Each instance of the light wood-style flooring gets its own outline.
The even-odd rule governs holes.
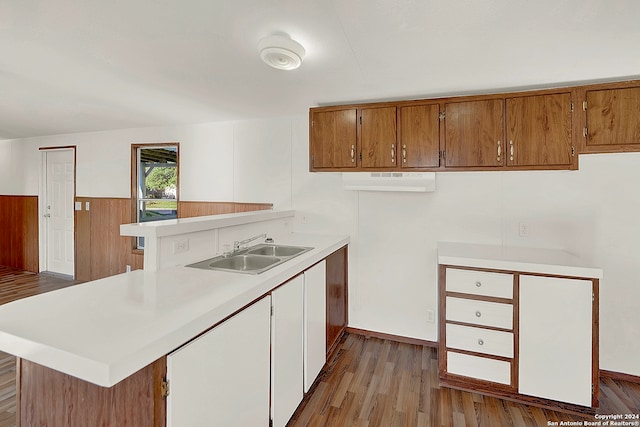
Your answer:
[[[567,414],[461,391],[439,387],[437,349],[351,334],[346,334],[342,339],[339,348],[290,422],[288,427],[325,426],[412,426],[496,427],[503,426],[549,426],[548,421],[596,421],[595,417]],[[606,378],[601,380],[601,389],[599,414],[640,414],[640,385]]]
[[[0,266],[0,304],[5,304],[16,300],[70,286],[81,282],[49,274],[37,274],[8,267]],[[14,427],[16,423],[16,357],[0,352],[0,427]]]
[[[594,421],[593,417],[570,415],[465,392],[439,387],[437,353],[436,348],[426,347],[352,334],[346,334],[320,377],[288,425],[297,427],[316,426],[378,426],[382,427],[397,426],[471,426],[486,427],[513,426],[547,426],[549,421]],[[0,304],[80,283],[51,275],[29,273],[0,266]],[[601,380],[600,414],[640,414],[640,385],[606,378]],[[0,352],[0,427],[15,427],[15,357]]]

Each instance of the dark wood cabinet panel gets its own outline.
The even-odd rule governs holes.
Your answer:
[[[586,143],[587,147],[640,145],[640,86],[634,87],[586,91]]]
[[[326,315],[327,327],[326,331],[327,345],[327,354],[331,354],[339,338],[346,328],[348,321],[348,311],[347,313],[348,301],[347,268],[348,252],[347,245],[332,254],[326,258]]]
[[[508,166],[550,166],[563,165],[570,166],[572,162],[572,127],[571,94],[566,93],[508,98],[506,102],[507,132],[505,155]]]
[[[401,107],[399,109],[398,150],[399,155],[398,164],[399,167],[408,169],[413,168],[435,168],[440,166],[439,151],[440,142],[439,137],[440,132],[439,127],[439,104],[432,104],[430,105],[421,105]]]
[[[489,99],[474,101],[449,103],[445,104],[445,167],[499,167],[504,165],[504,158],[505,146],[503,137],[504,133],[504,99]]]
[[[381,108],[367,108],[360,110],[360,134],[361,166],[365,168],[395,167],[397,159],[396,152],[396,136],[397,132],[396,115],[396,107],[383,107]]]
[[[310,112],[310,170],[321,169],[353,168],[357,166],[356,154],[357,150],[357,109],[346,109],[342,110]]]
[[[166,358],[163,357],[110,388],[102,387],[23,359],[19,359],[18,389],[19,421],[18,426],[105,426],[160,427],[165,425],[165,402],[162,394],[161,385],[166,372]]]

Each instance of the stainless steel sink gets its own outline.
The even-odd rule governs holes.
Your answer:
[[[188,265],[187,267],[235,272],[250,274],[259,274],[285,262],[299,255],[312,249],[311,247],[303,247],[267,244],[260,244],[253,247],[234,252],[229,255],[223,255]]]
[[[260,244],[250,249],[248,253],[251,254],[272,256],[279,257],[291,257],[297,255],[310,249],[310,248],[290,246],[284,246],[268,244]]]

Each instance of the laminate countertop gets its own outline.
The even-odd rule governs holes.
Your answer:
[[[152,272],[137,270],[31,297],[0,306],[0,350],[101,386],[110,387],[161,357],[171,352],[229,316],[349,243],[349,236],[325,236],[294,233],[276,240],[276,244],[312,247],[315,248],[259,275],[204,270],[187,267],[173,267]]]
[[[590,263],[579,257],[562,250],[500,246],[447,242],[438,242],[438,264],[445,265],[525,272],[552,275],[590,278],[595,279],[600,279],[604,276],[602,269],[594,267]]]

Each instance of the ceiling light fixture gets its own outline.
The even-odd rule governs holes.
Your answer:
[[[261,58],[266,64],[276,69],[291,70],[298,68],[302,63],[306,52],[303,46],[297,42],[286,36],[280,35],[271,35],[260,40],[258,46]]]

